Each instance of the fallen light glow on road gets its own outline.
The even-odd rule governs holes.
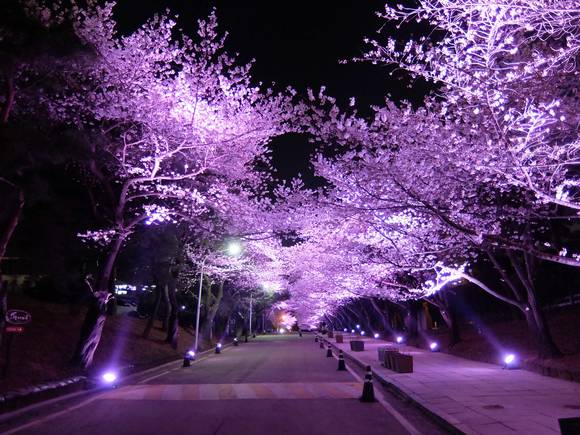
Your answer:
[[[437,342],[431,342],[429,346],[431,350],[431,351],[435,351],[437,350],[439,345],[438,344]]]
[[[377,333],[375,333],[374,336],[375,339],[378,339],[379,338],[379,334]]]
[[[398,343],[402,343],[403,341],[403,337],[401,336],[397,336],[396,338],[396,342]]]

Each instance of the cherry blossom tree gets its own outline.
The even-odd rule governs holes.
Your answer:
[[[80,177],[88,184],[94,203],[102,218],[102,227],[88,230],[79,236],[107,251],[94,280],[89,283],[93,301],[84,323],[74,359],[83,367],[90,366],[105,320],[105,310],[111,295],[108,290],[112,270],[121,247],[137,226],[173,222],[184,216],[193,219],[211,209],[217,213],[224,207],[225,193],[240,183],[257,183],[252,171],[252,163],[266,152],[266,146],[271,137],[289,131],[294,111],[292,91],[277,94],[270,90],[263,90],[251,83],[250,65],[238,66],[236,58],[224,51],[225,37],[218,33],[215,13],[198,22],[197,41],[181,34],[177,39],[172,36],[176,22],[169,17],[155,17],[129,35],[117,35],[112,14],[114,3],[81,8],[74,6],[68,12],[76,35],[86,50],[58,72],[63,88],[46,90],[39,99],[55,121],[76,128],[82,138],[78,141],[86,148],[88,157],[79,166]]]
[[[368,41],[373,48],[361,59],[398,67],[415,77],[421,77],[440,86],[439,94],[443,97],[442,111],[448,122],[471,126],[481,139],[470,144],[475,151],[464,162],[484,177],[500,176],[503,181],[532,192],[538,201],[556,204],[580,211],[578,167],[580,163],[580,145],[578,138],[577,58],[580,47],[579,11],[576,2],[569,0],[540,0],[532,1],[510,0],[474,2],[463,0],[420,0],[416,6],[388,5],[377,15],[398,28],[407,28],[427,23],[429,34],[405,40],[388,37]]]

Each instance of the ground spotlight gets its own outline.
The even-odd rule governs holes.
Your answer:
[[[517,368],[518,364],[518,361],[516,355],[512,353],[508,354],[506,354],[503,359],[503,364],[504,362],[503,368],[508,369],[510,369]]]
[[[280,328],[279,331],[280,334],[284,334],[285,333],[285,329],[284,328]]]
[[[220,343],[218,343],[215,348],[215,352],[216,354],[220,354],[221,352],[222,344]]]
[[[239,345],[239,341],[237,337],[236,336],[233,340],[234,346],[238,346]]]
[[[116,386],[116,382],[118,377],[116,373],[112,371],[108,371],[104,373],[103,373],[101,377],[102,383],[108,386],[114,387]]]
[[[379,338],[379,334],[377,333],[375,333],[374,336],[375,339],[378,339]]]
[[[396,338],[396,342],[400,344],[403,343],[404,339],[402,336],[397,336]]]
[[[365,330],[361,331],[361,335],[365,336],[363,335],[365,335],[365,331],[363,331]]]
[[[358,329],[360,329],[360,324],[357,324],[356,327]]]
[[[349,330],[346,328],[344,328],[343,331],[346,332]]]
[[[434,341],[430,343],[429,347],[432,352],[434,352],[438,351],[439,347],[439,344],[436,342]]]

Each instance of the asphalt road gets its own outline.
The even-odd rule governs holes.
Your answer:
[[[310,334],[301,338],[294,336],[263,336],[248,343],[224,349],[220,355],[213,355],[186,368],[176,367],[153,374],[133,384],[96,394],[70,405],[56,413],[36,416],[25,423],[4,433],[33,434],[124,434],[180,434],[259,435],[304,434],[361,435],[384,434],[432,433],[439,432],[415,415],[404,416],[383,400],[375,403],[361,403],[358,399],[362,391],[362,384],[354,373],[337,371],[337,359],[325,357],[326,352],[315,344]]]

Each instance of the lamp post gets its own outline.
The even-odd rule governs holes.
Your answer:
[[[195,338],[194,351],[197,352],[198,350],[198,343],[199,329],[200,315],[201,297],[202,293],[203,275],[204,271],[205,257],[201,264],[200,274],[200,278],[198,296],[197,308],[196,321]]]
[[[249,322],[249,335],[252,336],[252,312],[253,298],[253,294],[254,293],[250,292],[250,297]]]

